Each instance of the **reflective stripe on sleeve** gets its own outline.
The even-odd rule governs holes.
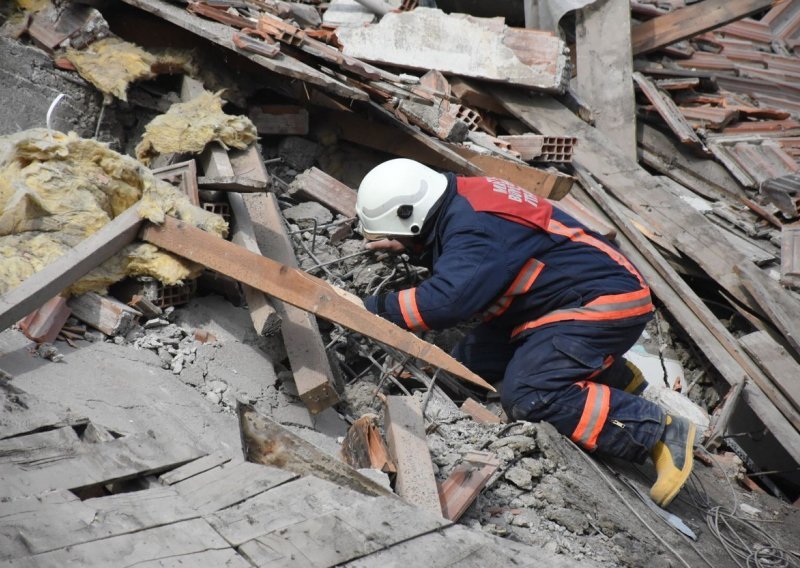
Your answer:
[[[588,381],[582,381],[576,384],[587,391],[587,397],[580,420],[571,437],[574,442],[587,450],[592,451],[597,447],[597,440],[608,416],[610,405],[610,390],[608,386]]]
[[[416,288],[399,291],[398,297],[401,313],[408,328],[415,331],[428,330],[429,328],[424,321],[418,309],[416,298]]]

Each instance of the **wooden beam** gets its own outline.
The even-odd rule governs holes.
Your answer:
[[[445,518],[452,521],[457,521],[466,511],[479,495],[491,477],[499,467],[500,462],[495,455],[489,452],[470,452],[464,457],[464,461],[455,468],[439,489],[442,509]]]
[[[444,370],[466,381],[490,390],[495,390],[492,386],[439,348],[425,341],[343,298],[326,282],[302,271],[250,252],[245,249],[176,219],[167,216],[163,225],[159,226],[148,223],[142,231],[142,239],[168,251],[227,275],[290,304],[391,346],[403,352]]]
[[[317,201],[326,207],[349,218],[356,218],[356,191],[316,167],[313,167],[298,175],[292,182],[289,190],[291,195],[296,195],[304,199]]]
[[[506,179],[540,196],[558,200],[568,193],[574,178],[563,174],[547,172],[527,165],[495,157],[482,155],[465,147],[443,143],[413,130],[410,126],[404,125],[398,129],[386,124],[367,120],[353,113],[331,112],[329,126],[340,137],[346,140],[385,152],[419,161],[435,168],[452,171],[458,174],[472,176],[490,175]]]
[[[68,303],[74,316],[85,323],[109,336],[124,335],[128,332],[142,314],[116,299],[92,292],[70,298]]]
[[[697,35],[750,15],[771,6],[775,0],[706,0],[673,11],[635,26],[631,33],[632,55],[640,55]]]
[[[631,53],[630,0],[605,0],[588,5],[576,12],[576,41],[577,93],[592,109],[596,127],[605,134],[630,159],[636,160],[636,108],[631,75],[633,66]]]
[[[340,400],[333,381],[334,375],[314,316],[307,311],[281,301],[277,298],[271,299],[282,320],[282,334],[299,396],[311,413],[316,414],[335,404]],[[289,267],[297,268],[297,260],[278,205],[275,195],[271,194],[251,194],[243,195],[243,201],[252,225],[257,244],[271,259]]]
[[[496,156],[481,154],[464,146],[447,144],[452,150],[479,168],[484,175],[495,177],[509,181],[537,195],[555,200],[561,199],[569,193],[574,180],[571,176],[565,174],[546,172],[523,163],[512,161]]]
[[[390,490],[358,472],[348,465],[294,434],[276,422],[257,412],[250,406],[239,403],[237,410],[244,452],[249,461],[281,468],[303,476],[314,476],[351,489],[363,494],[377,496],[395,496]]]
[[[443,516],[431,458],[426,439],[425,428],[421,405],[416,398],[408,396],[388,396],[386,400],[385,415],[385,426],[390,451],[394,459],[397,470],[395,485],[396,492],[407,502],[420,507],[438,516]]]
[[[271,301],[264,293],[243,283],[243,289],[247,302],[254,328],[258,335],[270,335],[279,331],[281,327],[281,318]],[[251,219],[243,198],[239,193],[229,192],[228,197],[233,219],[232,242],[256,254],[262,255],[256,239]]]
[[[134,240],[141,225],[137,203],[80,243],[61,257],[28,278],[17,287],[0,296],[0,330],[5,329],[40,306],[120,251]]]

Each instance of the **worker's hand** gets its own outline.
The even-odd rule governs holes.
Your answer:
[[[382,239],[375,241],[370,241],[365,243],[365,248],[369,250],[384,251],[396,253],[404,252],[406,248],[404,244],[397,240],[391,239]]]

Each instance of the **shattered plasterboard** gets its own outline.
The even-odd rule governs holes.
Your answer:
[[[502,18],[478,18],[462,14],[447,14],[438,9],[418,8],[409,12],[389,13],[376,24],[337,30],[344,54],[375,63],[389,64],[426,71],[433,69],[446,73],[529,87],[550,92],[562,92],[568,80],[568,57],[565,43],[553,34],[539,31],[506,27]]]

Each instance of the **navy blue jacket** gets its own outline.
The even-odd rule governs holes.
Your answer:
[[[539,326],[566,320],[604,321],[647,316],[652,312],[649,290],[641,276],[616,247],[549,203],[510,183],[494,178],[466,178],[448,174],[448,186],[432,218],[426,221],[421,240],[432,267],[432,276],[417,287],[364,299],[367,309],[409,330],[444,329],[479,315],[508,330],[511,337],[520,337]]]

